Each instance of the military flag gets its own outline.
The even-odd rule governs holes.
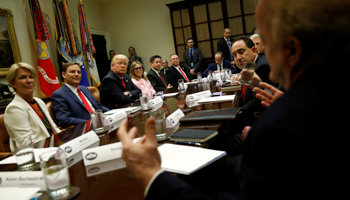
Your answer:
[[[53,92],[60,87],[57,77],[47,46],[45,42],[49,37],[48,31],[46,25],[38,0],[28,0],[30,7],[33,20],[34,24],[34,28],[36,37],[37,50],[38,60],[38,70],[39,80],[41,88],[41,92],[45,97],[50,97]]]

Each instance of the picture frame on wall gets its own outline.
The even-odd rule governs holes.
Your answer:
[[[8,9],[4,8],[0,8],[0,77],[6,77],[9,69],[12,64],[15,63],[21,62],[21,58],[17,40],[16,33],[14,28],[12,11]]]

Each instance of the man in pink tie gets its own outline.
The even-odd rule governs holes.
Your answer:
[[[111,69],[102,81],[100,88],[100,93],[101,103],[107,107],[107,108],[112,109],[117,108],[126,104],[134,102],[135,100],[139,98],[139,94],[141,94],[141,90],[131,81],[131,77],[126,74],[128,63],[128,59],[125,55],[119,54],[114,56],[112,60]]]
[[[183,78],[184,82],[189,82],[191,81],[191,77],[187,70],[186,71],[182,65],[182,68],[179,64],[179,58],[177,54],[172,54],[170,57],[170,59],[171,67],[168,68],[166,76],[169,83],[173,86],[178,86],[178,80]]]
[[[53,93],[51,97],[52,110],[55,117],[56,123],[60,126],[65,127],[78,124],[83,123],[90,119],[90,112],[95,112],[96,109],[102,109],[103,113],[110,110],[106,107],[101,105],[91,93],[89,89],[84,86],[80,85],[81,77],[81,70],[78,63],[70,62],[64,64],[62,68],[62,76],[64,79],[64,85]]]

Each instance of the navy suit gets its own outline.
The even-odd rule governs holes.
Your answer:
[[[237,73],[239,73],[240,70],[237,69],[232,66],[228,60],[223,60],[223,67],[224,69],[228,68],[231,69],[232,74]],[[210,70],[214,71],[213,72],[217,70],[217,65],[215,62],[210,64],[209,65],[208,67],[202,74],[203,77],[207,77],[208,75],[208,71]]]
[[[198,72],[202,72],[202,54],[200,49],[198,48],[194,48],[193,53],[193,68],[196,73]],[[189,72],[192,68],[191,67],[191,60],[190,58],[189,49],[186,49],[183,54],[183,62],[185,69],[187,69]]]
[[[87,110],[84,105],[78,97],[72,91],[69,87],[64,84],[61,88],[57,89],[52,95],[51,98],[52,110],[55,117],[57,121],[57,125],[64,127],[75,125],[86,122],[86,121],[91,119],[90,114]],[[82,92],[87,98],[90,102],[94,109],[102,109],[103,113],[109,111],[109,109],[102,105],[98,103],[95,97],[93,97],[89,89],[84,86],[80,85],[79,88]]]
[[[139,94],[141,94],[141,90],[133,83],[130,76],[126,74],[123,77],[126,87],[126,91],[130,92],[131,96],[124,95],[125,89],[120,78],[111,70],[108,73],[102,81],[100,88],[100,93],[101,103],[105,106],[110,109],[115,109],[117,103],[118,107],[122,106],[126,104],[134,102],[137,99],[139,99]]]

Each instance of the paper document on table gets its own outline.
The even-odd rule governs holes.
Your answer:
[[[7,199],[16,200],[31,199],[36,196],[36,193],[41,189],[38,187],[30,187],[26,188],[14,187],[2,187],[4,188],[0,188],[0,199]]]
[[[137,107],[131,107],[123,108],[113,109],[102,114],[106,115],[110,115],[120,111],[124,111],[128,114],[129,113],[134,113],[141,109],[141,107],[139,106],[135,106]]]
[[[175,92],[173,93],[164,94],[161,96],[165,97],[169,97],[177,95],[179,92]]]
[[[39,157],[42,153],[53,150],[57,150],[59,148],[55,147],[52,147],[48,148],[35,148],[34,150],[34,154],[35,160],[36,162],[40,162],[40,158]],[[11,156],[1,161],[0,160],[0,164],[10,164],[17,163],[16,156],[14,155],[12,156]]]
[[[158,147],[158,150],[160,154],[162,162],[161,164],[161,168],[166,171],[182,174],[188,175],[208,165],[222,157],[226,155],[226,152],[222,151],[208,149],[197,147],[180,145],[172,144],[165,144]]]
[[[235,95],[223,95],[225,96],[210,97],[204,98],[199,100],[198,102],[199,104],[206,103],[224,102],[229,101],[233,101],[235,97]]]

